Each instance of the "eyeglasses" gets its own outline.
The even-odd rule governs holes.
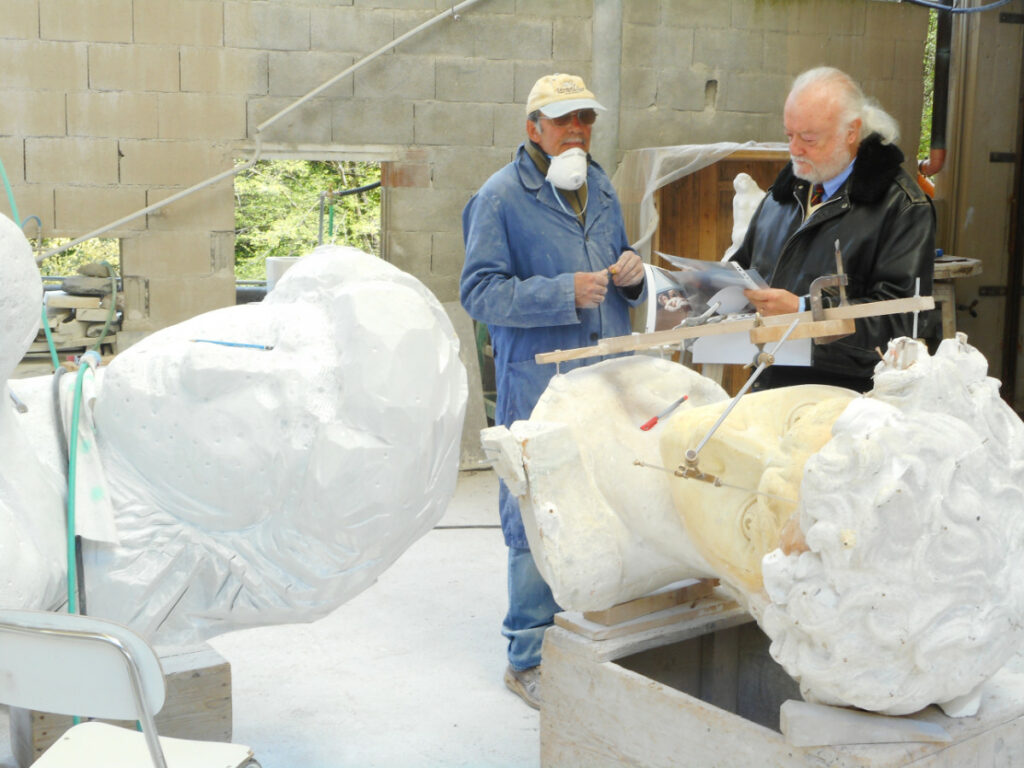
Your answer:
[[[581,125],[591,125],[597,120],[597,112],[593,109],[585,109],[574,111],[558,117],[544,117],[557,127],[564,127],[570,125],[574,117],[578,119]]]

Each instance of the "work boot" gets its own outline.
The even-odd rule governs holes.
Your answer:
[[[518,672],[509,665],[504,673],[504,682],[509,689],[520,697],[531,707],[535,709],[540,709],[540,665]]]

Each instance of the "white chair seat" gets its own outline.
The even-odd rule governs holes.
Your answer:
[[[132,730],[99,722],[86,722],[71,728],[33,764],[31,768],[152,768],[153,764],[142,733]],[[234,768],[257,764],[252,761],[253,753],[247,746],[228,743],[188,740],[160,736],[160,743],[167,761],[168,768]]]

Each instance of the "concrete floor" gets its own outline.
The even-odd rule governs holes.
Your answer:
[[[497,518],[497,479],[490,470],[461,472],[456,495],[440,524],[406,551],[376,584],[323,619],[312,624],[269,627],[222,635],[209,643],[231,663],[233,681],[234,741],[251,746],[264,768],[419,768],[423,767],[526,768],[539,765],[539,715],[503,686],[504,644],[499,627],[505,611],[505,549]],[[9,753],[6,716],[0,715],[0,768],[14,766]]]

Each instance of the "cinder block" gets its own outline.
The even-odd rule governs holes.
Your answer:
[[[224,271],[206,277],[182,279],[148,277],[149,323],[155,328],[167,327],[191,318],[199,314],[235,304],[235,281],[233,271]]]
[[[39,37],[39,23],[38,0],[5,0],[3,14],[4,19],[0,35],[0,39],[4,38],[17,39],[33,39]]]
[[[765,32],[798,32],[799,26],[798,3],[784,2],[762,2],[758,0],[736,0],[732,7],[732,26],[737,29],[754,30]]]
[[[145,191],[139,187],[58,186],[55,190],[55,227],[62,231],[83,234],[93,231],[146,207]],[[144,229],[146,225],[146,216],[141,216],[102,236],[116,237],[128,231]]]
[[[89,87],[89,75],[87,67],[87,46],[61,42],[13,40],[5,42],[0,48],[0,70],[3,74],[3,84],[6,89],[29,89],[35,91],[60,91],[83,90]]]
[[[442,66],[431,59],[396,54],[379,58],[354,74],[354,97],[358,99],[435,99],[435,68]]]
[[[44,39],[83,42],[132,42],[132,0],[79,0],[69,3],[64,0],[39,0],[40,37]]]
[[[555,60],[575,59],[573,60],[591,59],[593,54],[593,39],[592,26],[588,24],[580,24],[573,20],[556,19],[554,23],[553,36],[553,43],[550,49]]]
[[[869,2],[865,4],[865,35],[870,38],[887,40],[902,39],[919,39],[923,42],[927,33],[928,14],[910,4],[888,2]]]
[[[412,144],[414,140],[414,104],[406,100],[377,101],[373,100],[346,100],[335,102],[331,108],[331,131],[332,141],[344,144],[390,144],[405,145]]]
[[[694,111],[701,111],[706,107],[715,108],[715,104],[707,105],[707,83],[709,78],[701,76],[698,72],[692,69],[662,69],[658,74],[657,92],[659,106],[677,110]]]
[[[633,2],[623,4],[623,20],[625,24],[649,26],[658,26],[662,23],[661,0],[633,0]]]
[[[56,91],[0,90],[0,104],[4,105],[0,111],[0,135],[62,136],[65,132],[65,105],[64,94]]]
[[[536,20],[516,17],[514,21],[504,16],[474,17],[475,56],[491,60],[546,60],[553,57],[553,23],[550,19]],[[565,21],[557,18],[556,23],[561,22],[570,25],[578,36],[589,41],[590,27],[589,19],[585,20],[574,19]],[[589,58],[589,43],[585,57],[566,55],[558,58]],[[437,55],[442,58],[451,58],[453,55],[442,50]]]
[[[257,127],[272,119],[276,121],[264,127],[263,134],[264,140],[274,142],[283,146],[293,146],[299,144],[315,144],[326,145],[331,142],[332,126],[331,116],[332,104],[331,100],[324,98],[313,99],[278,118],[279,113],[293,104],[293,99],[259,98],[248,100],[247,104],[249,132],[253,136]]]
[[[369,53],[392,41],[395,36],[393,16],[390,12],[381,10],[365,10],[348,7],[336,7],[332,8],[315,8],[311,10],[311,46],[313,50],[330,51],[340,51],[356,53]]]
[[[733,8],[734,3],[729,0],[721,0],[712,3],[705,0],[674,0],[670,3],[662,3],[662,24],[669,27],[692,28],[696,29],[699,33],[706,29],[728,28],[732,26]],[[744,6],[748,6],[759,0],[734,0]]]
[[[244,97],[236,94],[174,93],[159,95],[160,102],[159,119],[159,139],[237,139],[246,137],[246,102]]]
[[[310,9],[287,3],[247,2],[224,2],[224,44],[229,47],[252,48],[267,50],[310,50]]]
[[[312,52],[270,52],[269,57],[269,94],[276,97],[300,97],[320,86],[351,67],[355,59],[351,54],[339,53]],[[332,99],[343,99],[352,98],[354,77],[350,74],[334,83],[323,92],[324,97]]]
[[[12,191],[26,235],[31,238],[35,238],[39,229],[35,222],[27,223],[28,219],[33,216],[38,217],[41,222],[43,236],[52,236],[54,229],[54,186],[50,184],[16,184],[12,182]],[[9,216],[10,212],[6,195],[2,195],[0,199],[0,211]]]
[[[773,113],[780,114],[790,86],[790,78],[781,75],[728,73],[723,82],[719,80],[719,109],[723,111]]]
[[[232,154],[228,148],[201,141],[124,140],[118,143],[122,155],[120,163],[120,183],[186,187],[213,176],[232,167]]]
[[[431,234],[427,232],[411,232],[400,230],[390,227],[385,234],[383,241],[383,258],[398,268],[411,274],[418,275],[428,272],[430,267],[431,251]]]
[[[479,188],[488,177],[508,163],[512,157],[508,149],[496,148],[471,148],[439,147],[432,152],[431,161],[433,168],[433,185],[435,189],[455,190],[464,192],[467,200],[471,194]],[[526,124],[518,111],[516,124],[520,141],[525,140],[525,131],[521,124]]]
[[[745,72],[758,73],[761,67],[764,51],[764,40],[761,32],[749,32],[738,30],[703,30],[695,35],[693,59],[694,64],[702,64],[712,67],[728,68],[732,72]]]
[[[123,237],[121,247],[121,258],[122,274],[126,276],[142,276],[161,279],[205,276],[213,273],[211,232],[200,229],[183,229],[172,232],[148,232],[132,237]]]
[[[450,221],[452,227],[460,226],[462,211],[468,199],[462,191],[413,188],[396,188],[388,190],[388,227],[409,232],[434,232],[444,228],[441,222]]]
[[[658,71],[651,68],[643,68],[631,67],[621,72],[622,84],[621,103],[624,108],[637,109],[645,109],[655,105],[660,98],[657,90],[658,78]]]
[[[149,214],[149,228],[154,231],[165,230],[184,230],[195,229],[218,230],[233,229],[235,224],[234,212],[233,179],[228,179],[200,190]],[[153,205],[179,192],[179,189],[152,188],[148,192],[146,204]]]
[[[227,94],[246,94],[263,95],[268,92],[268,54],[264,52],[218,48],[182,48],[180,53],[181,91]]]
[[[507,28],[512,22],[509,16],[497,17],[499,1],[489,0],[459,15],[458,21],[449,17],[434,25],[431,31],[409,38],[394,50],[399,53],[410,56],[449,57],[470,58],[476,56],[486,57],[486,53],[481,53],[479,39],[495,24],[505,24]],[[427,18],[422,12],[396,11],[394,15],[394,37],[399,36],[423,23]],[[486,5],[486,13],[477,12]]]
[[[491,151],[496,152],[508,162],[513,156],[515,149],[527,138],[525,127],[526,122],[525,105],[521,103],[513,104],[499,104],[493,106],[493,146],[485,148]]]
[[[438,61],[436,65],[437,97],[440,101],[453,102],[487,102],[508,103],[514,101],[514,73],[512,61],[477,61]]]
[[[458,301],[459,297],[459,274],[446,275],[418,274],[416,275],[441,303]]]
[[[67,132],[73,136],[140,138],[157,136],[158,128],[158,98],[156,94],[133,93],[116,91],[102,92],[89,91],[67,93]]]
[[[124,272],[125,266],[124,260],[122,258],[122,281],[124,300],[124,311],[119,338],[126,332],[143,334],[151,332],[155,329],[149,318],[149,291],[148,278],[130,275]]]
[[[164,0],[134,0],[134,42],[145,44],[196,46],[221,46],[223,41],[223,11],[220,3],[212,3],[207,0],[177,0],[173,4]]]
[[[658,68],[665,66],[679,67],[688,66],[693,60],[694,40],[695,32],[691,29],[660,27],[653,28],[634,24],[624,25],[623,36],[623,66]],[[702,29],[701,34],[707,33]]]
[[[427,10],[435,10],[435,0],[360,0],[360,5],[368,8],[385,9],[401,9],[408,10],[412,9]]]
[[[766,32],[765,37],[764,73],[784,75],[791,81],[796,75],[812,67],[824,65],[830,54],[829,40],[827,36]],[[781,104],[778,109],[781,115]]]
[[[210,233],[212,269],[215,273],[226,271],[234,272],[235,256],[235,232],[233,227],[226,231]]]
[[[178,48],[169,46],[103,45],[91,45],[88,49],[89,85],[94,90],[157,91],[171,92],[179,90],[179,75]]]
[[[493,141],[492,116],[492,106],[488,104],[454,103],[438,103],[415,104],[414,115],[414,140],[418,145],[490,146]]]
[[[426,163],[392,162],[384,162],[381,167],[381,177],[382,185],[385,189],[395,187],[431,187],[431,177],[430,166]]]
[[[525,17],[534,16],[543,18],[562,17],[576,17],[590,21],[593,9],[593,0],[560,0],[556,4],[546,0],[517,0],[516,7],[516,14]]]
[[[457,229],[433,233],[432,240],[431,273],[438,275],[460,275],[465,259],[464,243],[461,226]]]
[[[834,38],[828,48],[830,65],[837,67],[849,73],[860,82],[871,80],[890,80],[895,74],[895,51],[901,43],[888,40],[880,40],[863,37]],[[916,76],[920,81],[923,77],[923,45],[916,50]]]
[[[56,181],[66,183],[113,184],[118,182],[118,143],[112,139],[70,138],[30,138],[25,140],[25,168],[26,180],[32,182]]]
[[[12,185],[24,182],[25,178],[25,150],[24,139],[20,137],[0,137],[0,160],[3,164],[9,180]]]

